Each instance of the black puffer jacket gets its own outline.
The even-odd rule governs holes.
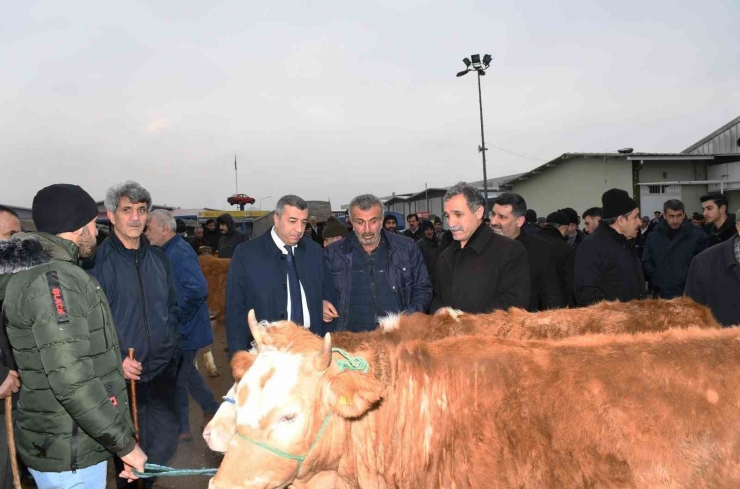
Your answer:
[[[228,228],[228,234],[222,234],[220,238],[219,238],[217,251],[220,258],[232,258],[236,247],[247,239],[243,234],[236,230],[236,227],[232,217],[230,214],[225,213],[218,217],[217,222],[218,225],[225,224]]]
[[[150,245],[142,234],[139,250],[127,250],[114,232],[98,249],[95,256],[95,265],[89,272],[98,280],[108,299],[113,316],[123,357],[129,348],[135,348],[135,358],[143,364],[141,382],[149,381],[165,368],[180,347],[180,335],[178,319],[177,296],[169,261],[165,252]]]
[[[613,301],[618,300],[625,302],[635,299],[646,298],[645,281],[640,260],[635,249],[634,240],[628,240],[602,221],[596,231],[581,243],[576,253],[575,276],[575,298],[578,306],[587,306],[603,300]]]

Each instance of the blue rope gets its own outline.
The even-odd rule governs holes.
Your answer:
[[[200,475],[214,477],[218,469],[214,468],[188,469],[179,469],[153,464],[145,464],[145,472],[140,472],[134,469],[133,472],[137,477],[144,479],[149,478],[164,477],[187,476]]]

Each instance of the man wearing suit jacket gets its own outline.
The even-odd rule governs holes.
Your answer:
[[[331,277],[326,270],[321,247],[304,233],[308,218],[308,206],[304,200],[294,195],[285,195],[278,201],[274,215],[274,228],[255,239],[240,244],[236,249],[228,272],[226,296],[226,313],[227,345],[231,355],[240,350],[249,350],[253,338],[247,324],[247,312],[254,308],[258,320],[271,321],[290,320],[318,334],[324,334],[322,323],[325,308],[333,308],[334,295]]]

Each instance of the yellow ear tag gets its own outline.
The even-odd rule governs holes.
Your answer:
[[[339,403],[342,405],[353,405],[352,400],[344,396],[340,396]]]

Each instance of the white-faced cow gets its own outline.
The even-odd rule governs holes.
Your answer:
[[[381,327],[374,331],[361,333],[338,332],[331,335],[335,346],[346,349],[379,349],[386,343],[396,344],[408,340],[435,340],[448,337],[468,335],[507,337],[518,339],[561,339],[567,337],[588,334],[613,333],[636,333],[666,330],[670,328],[696,328],[717,329],[721,328],[709,310],[687,298],[668,300],[644,300],[627,303],[613,302],[602,302],[585,308],[554,310],[530,313],[520,309],[513,308],[508,311],[498,311],[488,314],[469,314],[449,309],[442,309],[437,315],[431,316],[418,313],[410,315],[392,315],[380,321]],[[236,431],[236,412],[234,404],[226,400],[202,433],[210,449],[224,453]],[[232,362],[232,375],[238,382],[253,360],[253,356],[245,352],[236,352]],[[281,326],[286,322],[278,322],[271,325],[268,340],[272,346],[283,348],[293,339],[284,335]],[[233,399],[228,393],[226,399]]]
[[[235,397],[237,430],[216,477],[211,481],[210,488],[309,486],[313,487],[630,488],[716,488],[740,486],[740,424],[735,417],[740,401],[740,330],[675,330],[637,335],[592,335],[555,341],[527,341],[467,336],[431,342],[410,341],[379,350],[345,351],[334,348],[329,334],[323,340],[291,324],[279,328],[292,339],[285,347],[270,346],[270,331],[263,332],[251,317],[250,326],[261,353],[239,381]]]

